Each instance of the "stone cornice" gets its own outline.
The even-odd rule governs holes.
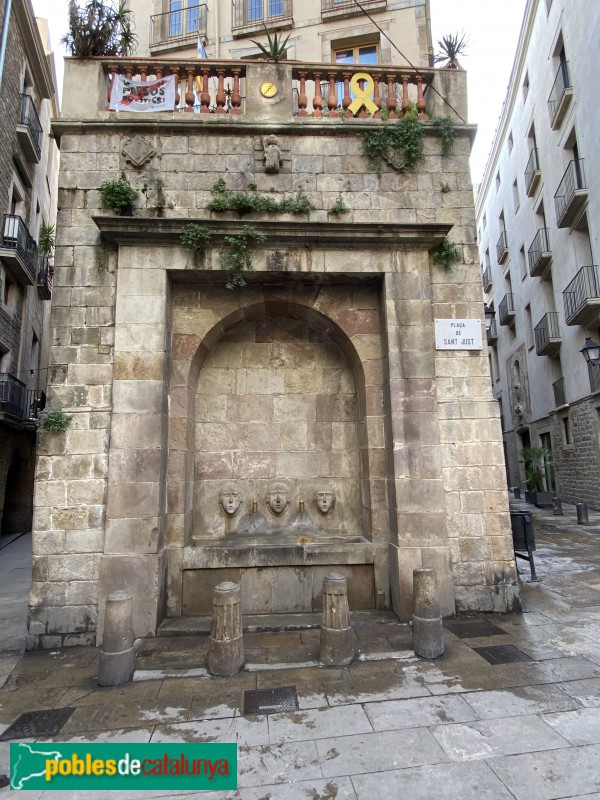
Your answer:
[[[238,234],[242,225],[250,225],[258,232],[267,236],[268,246],[324,248],[328,249],[397,250],[405,247],[430,249],[439,245],[452,228],[452,224],[423,224],[417,225],[395,224],[329,222],[319,222],[276,219],[247,215],[241,219],[228,217],[207,219],[101,216],[91,217],[106,241],[117,244],[133,244],[139,241],[169,244],[179,244],[184,228],[192,222],[206,227],[213,232],[217,245],[223,237]]]

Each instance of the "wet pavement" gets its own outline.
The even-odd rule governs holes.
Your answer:
[[[534,512],[537,545],[535,561],[540,583],[530,583],[528,563],[519,560],[523,615],[485,615],[446,621],[444,657],[430,661],[415,658],[410,649],[410,628],[382,614],[373,621],[358,616],[353,627],[359,660],[347,668],[325,668],[318,666],[318,629],[248,633],[245,637],[247,669],[233,679],[213,678],[205,674],[207,635],[151,639],[138,643],[134,681],[125,687],[100,689],[96,684],[97,651],[89,647],[26,654],[16,665],[0,693],[0,734],[25,711],[74,708],[55,737],[35,737],[37,741],[174,742],[219,741],[238,742],[238,792],[118,792],[119,799],[150,797],[240,798],[244,800],[368,800],[391,797],[500,800],[600,799],[600,514],[590,512],[590,525],[577,526],[574,507],[566,506],[563,518],[518,501],[514,507]],[[299,700],[297,711],[262,715],[243,715],[246,690],[294,686]],[[61,798],[116,798],[117,792],[60,792]],[[8,774],[8,743],[0,742],[0,773]],[[27,792],[19,795],[26,798],[57,797],[57,792]]]

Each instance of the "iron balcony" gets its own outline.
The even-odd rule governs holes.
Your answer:
[[[563,292],[563,296],[565,312],[565,320],[567,325],[597,326],[600,319],[600,284],[598,278],[598,267],[593,265],[582,267]]]
[[[507,293],[499,304],[498,311],[500,324],[510,326],[514,325],[515,315],[513,293]]]
[[[205,43],[207,36],[207,6],[203,4],[150,16],[150,48],[154,50],[172,45],[180,46],[184,43],[195,44],[199,35],[201,40]]]
[[[496,248],[497,260],[498,264],[503,264],[507,258],[509,253],[508,248],[506,231],[502,231],[499,238],[497,242]]]
[[[43,131],[33,99],[28,94],[20,94],[20,109],[19,120],[16,130],[19,143],[27,159],[31,163],[39,163],[41,156],[42,135]]]
[[[537,356],[551,356],[556,354],[561,346],[562,340],[560,334],[558,316],[558,312],[549,312],[544,315],[539,323],[535,326],[534,333],[536,352]]]
[[[489,327],[486,327],[486,337],[488,345],[494,344],[498,340],[497,324],[494,316],[490,321]]]
[[[568,62],[561,62],[559,66],[551,92],[548,101],[548,107],[551,125],[552,129],[555,130],[559,128],[565,115],[572,98],[573,92],[569,72]]]
[[[539,165],[539,161],[537,148],[534,147],[531,151],[527,166],[525,172],[525,187],[527,195],[530,197],[534,195],[541,179],[541,171]]]
[[[487,292],[491,288],[492,284],[491,266],[488,264],[482,274],[483,290]]]
[[[533,277],[545,277],[552,260],[552,255],[549,242],[548,228],[539,229],[530,246],[528,252],[529,274]]]
[[[292,0],[235,0],[233,7],[233,13],[232,32],[233,36],[244,36],[249,33],[260,32],[264,33],[265,24],[270,30],[293,26],[293,5]]]
[[[20,216],[5,214],[4,219],[0,244],[0,259],[9,266],[10,270],[17,281],[24,285],[36,285],[37,279],[37,252],[36,243]]]
[[[555,408],[566,405],[566,400],[565,381],[564,377],[562,377],[552,384],[554,396],[555,404]]]
[[[569,164],[562,178],[554,197],[557,223],[558,228],[569,227],[588,200],[588,190],[585,177],[583,159],[573,159]]]
[[[26,385],[10,373],[0,373],[0,412],[22,420],[34,420],[38,418],[40,411],[44,409],[46,400],[44,392],[36,389],[27,389]]]

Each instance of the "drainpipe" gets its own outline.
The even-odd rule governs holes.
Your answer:
[[[215,44],[216,48],[215,53],[215,58],[218,59],[220,58],[220,30],[219,9],[220,3],[216,2],[214,5],[214,28]]]
[[[431,6],[430,4],[431,0],[425,0],[426,33],[427,37],[427,42],[429,66],[431,67],[435,66],[433,60],[434,56],[432,36],[431,17]]]
[[[7,41],[11,10],[12,0],[7,0],[5,10],[2,32],[2,37],[0,45],[0,86],[2,81],[5,58],[6,53]]]

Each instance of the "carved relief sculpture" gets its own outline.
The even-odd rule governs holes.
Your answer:
[[[285,512],[290,502],[290,497],[288,488],[285,484],[277,483],[271,486],[267,491],[265,500],[269,511],[276,516],[282,516]]]
[[[336,500],[336,496],[334,490],[317,490],[314,495],[314,504],[319,513],[324,516],[330,513],[335,506]]]
[[[226,484],[221,490],[219,497],[219,502],[223,512],[229,517],[234,517],[240,508],[242,503],[242,499],[235,485],[231,484]]]
[[[277,137],[273,134],[271,134],[263,137],[263,144],[264,152],[263,161],[266,173],[279,173],[283,160],[280,146]]]

